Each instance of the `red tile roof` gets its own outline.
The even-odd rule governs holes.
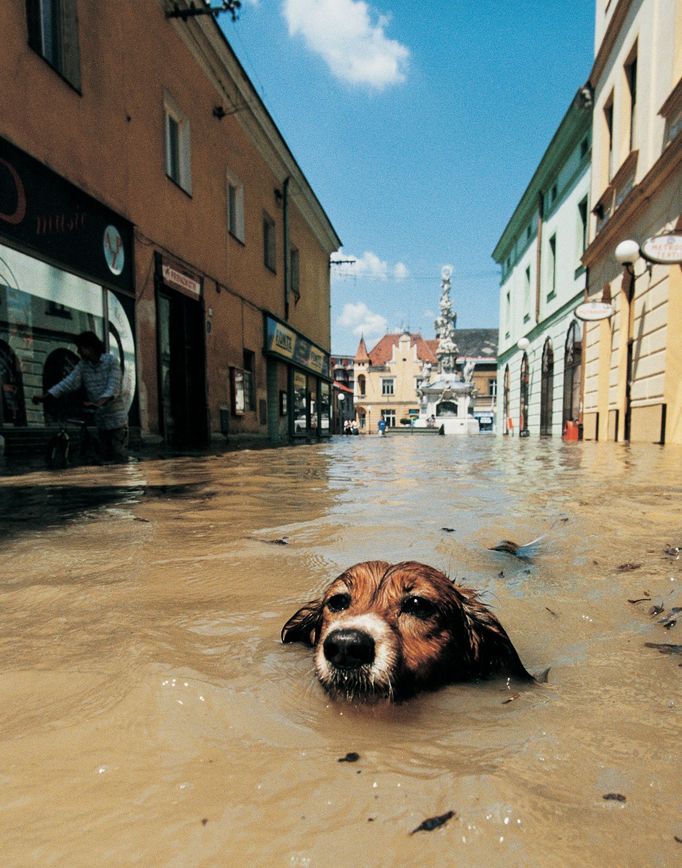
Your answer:
[[[384,335],[369,353],[369,357],[372,365],[382,365],[387,363],[392,359],[394,347],[397,347],[402,333]],[[437,363],[437,358],[435,352],[438,342],[437,340],[426,340],[419,334],[408,333],[411,347],[416,345],[418,358],[424,362]]]

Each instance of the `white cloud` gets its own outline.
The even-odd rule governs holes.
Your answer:
[[[405,81],[409,49],[397,41],[389,38],[385,32],[389,22],[386,16],[377,15],[373,21],[369,5],[361,0],[283,0],[283,11],[291,36],[301,36],[310,50],[323,58],[334,76],[351,85],[364,85],[378,90]]]
[[[383,336],[387,329],[387,321],[385,317],[370,310],[364,302],[346,303],[337,321],[340,327],[348,329],[356,336],[364,335],[365,338],[377,338]]]
[[[409,277],[409,271],[406,265],[401,262],[399,262],[394,265],[393,270],[393,275],[395,279],[399,280],[403,280]]]

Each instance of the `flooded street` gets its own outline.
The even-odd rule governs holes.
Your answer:
[[[682,711],[682,657],[645,647],[646,642],[682,644],[682,623],[667,629],[658,621],[682,603],[682,569],[672,547],[681,545],[682,456],[678,448],[525,441],[470,437],[346,437],[321,445],[0,477],[3,542],[0,703],[4,865],[471,865],[476,866],[673,865],[682,855],[682,797],[679,752]],[[356,708],[330,702],[314,678],[310,650],[280,643],[280,629],[289,616],[350,564],[368,559],[426,561],[486,595],[530,672],[551,668],[548,684],[507,686],[505,680],[451,686],[400,705]],[[530,563],[487,548],[503,538],[525,542],[546,532],[543,547]],[[441,828],[410,834],[423,820],[455,811]],[[357,762],[337,762],[349,752],[360,754]]]

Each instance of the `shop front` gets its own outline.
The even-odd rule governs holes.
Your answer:
[[[72,415],[79,410],[79,396],[73,396],[72,405],[34,405],[31,398],[47,390],[66,375],[78,361],[73,338],[84,330],[94,331],[118,360],[123,372],[123,388],[131,425],[137,426],[135,345],[134,341],[133,228],[129,222],[4,139],[0,138],[0,429],[9,450],[21,451],[40,438],[35,435],[55,422],[60,415]]]
[[[264,353],[268,362],[268,414],[270,439],[276,442],[290,439],[331,436],[331,386],[329,354],[290,327],[271,316],[265,315],[265,342]]]

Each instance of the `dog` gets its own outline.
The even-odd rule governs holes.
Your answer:
[[[384,699],[399,702],[423,690],[433,690],[450,683],[501,675],[532,681],[502,625],[480,600],[476,591],[456,584],[443,573],[428,565],[412,561],[390,564],[384,561],[368,561],[351,567],[332,582],[321,597],[304,605],[283,626],[281,636],[283,643],[300,642],[314,648],[316,674],[323,687],[332,698],[353,702],[369,702]]]

